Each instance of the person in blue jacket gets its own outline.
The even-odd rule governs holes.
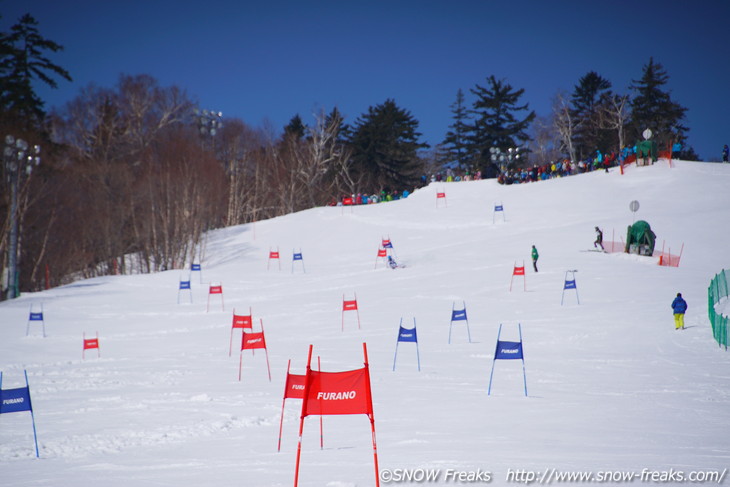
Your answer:
[[[684,315],[686,311],[688,306],[686,302],[682,297],[681,293],[677,293],[677,295],[673,301],[671,305],[674,315],[675,326],[675,330],[684,329]]]

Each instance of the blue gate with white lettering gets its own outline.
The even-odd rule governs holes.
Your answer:
[[[420,357],[418,345],[417,333],[416,324],[416,320],[414,316],[413,321],[413,328],[409,329],[403,327],[402,324],[403,319],[400,320],[399,329],[394,357],[393,370],[394,372],[396,367],[396,362],[398,350],[398,346],[400,342],[411,342],[415,343],[416,347],[417,362],[418,366],[418,371],[421,371],[420,364]]]
[[[36,456],[39,457],[36,429],[29,388],[27,374],[24,370],[26,387],[2,390],[2,372],[0,372],[0,414],[18,412],[29,411],[31,415],[35,446]]]
[[[500,340],[502,328],[502,324],[500,324],[497,341],[490,378],[488,391],[488,395],[491,395],[491,389],[496,360],[514,360],[518,359],[522,360],[522,365],[524,384],[524,391],[526,397],[527,395],[527,391],[525,367],[523,346],[521,328],[521,324],[518,324],[519,336],[519,342]]]

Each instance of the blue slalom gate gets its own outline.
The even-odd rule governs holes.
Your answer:
[[[495,219],[498,212],[502,214],[503,222],[506,221],[505,216],[504,207],[502,203],[501,202],[498,206],[495,202],[493,213],[493,224],[495,223]]]
[[[451,335],[453,322],[458,321],[465,321],[467,330],[468,338],[469,343],[471,343],[470,333],[465,302],[463,302],[463,309],[459,310],[455,310],[455,301],[452,305],[452,311],[449,330],[449,336],[448,343],[451,344]]]
[[[31,303],[29,314],[29,318],[27,323],[26,332],[26,336],[30,335],[29,334],[31,322],[40,322],[42,326],[43,337],[46,337],[45,325],[43,307],[42,302],[40,305],[40,312],[33,312],[33,304]]]
[[[187,291],[189,295],[190,302],[192,305],[193,301],[191,286],[191,280],[189,279],[186,281],[180,279],[179,284],[178,292],[177,303],[180,304],[180,293],[183,291]]]
[[[565,292],[567,290],[574,289],[576,294],[577,304],[580,304],[577,287],[575,276],[576,270],[570,270],[566,272],[565,279],[561,299],[561,306],[563,305]],[[570,272],[572,279],[568,280],[568,275]]]
[[[29,387],[27,373],[24,369],[26,387],[7,389],[2,390],[2,372],[0,372],[0,414],[29,411],[31,415],[34,438],[36,457],[39,457],[39,453],[36,428]]]
[[[299,252],[295,252],[293,249],[292,268],[292,273],[294,273],[294,268],[295,262],[300,262],[301,264],[302,272],[306,274],[306,272],[304,264],[303,255],[300,248]]]
[[[409,329],[403,327],[403,319],[401,318],[399,326],[399,330],[397,339],[393,365],[393,371],[395,371],[396,366],[396,362],[398,350],[398,346],[400,342],[412,342],[416,344],[416,353],[417,357],[418,371],[422,370],[421,369],[420,364],[420,357],[418,345],[417,333],[416,324],[416,320],[414,316],[413,321],[413,328]]]
[[[521,329],[521,324],[518,324],[519,334],[519,341],[504,341],[500,340],[502,328],[502,324],[500,324],[497,341],[490,378],[488,390],[488,395],[491,395],[491,389],[496,361],[499,360],[514,360],[518,359],[522,360],[522,365],[524,384],[524,391],[526,397],[527,395],[527,391],[526,376],[524,358],[523,345]]]

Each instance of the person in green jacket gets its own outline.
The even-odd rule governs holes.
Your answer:
[[[531,254],[533,263],[533,267],[535,272],[538,272],[537,265],[537,261],[539,257],[539,254],[535,246],[536,245],[532,245],[532,249]]]

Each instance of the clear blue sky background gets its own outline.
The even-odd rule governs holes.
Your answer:
[[[730,142],[730,0],[555,1],[537,0],[365,1],[206,0],[200,1],[0,0],[1,28],[6,31],[25,12],[36,17],[42,35],[63,45],[65,49],[51,58],[70,72],[74,82],[62,82],[56,91],[36,86],[48,109],[61,106],[90,84],[113,88],[120,74],[150,74],[164,86],[179,85],[204,108],[214,109],[256,127],[268,125],[278,131],[297,113],[309,124],[315,112],[338,107],[350,124],[370,107],[391,99],[418,119],[425,143],[440,143],[452,121],[450,108],[460,87],[471,101],[469,90],[492,74],[525,91],[523,99],[539,115],[547,115],[557,90],[572,92],[580,77],[592,70],[611,81],[615,92],[629,93],[629,84],[641,76],[642,68],[651,56],[665,67],[670,78],[667,88],[675,100],[688,109],[689,143],[704,160],[719,160],[722,145]]]

